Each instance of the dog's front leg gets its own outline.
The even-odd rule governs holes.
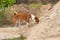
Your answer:
[[[18,20],[19,26],[18,24],[19,28],[21,26],[20,22],[22,21]]]
[[[14,27],[17,27],[17,22],[16,18],[13,19]]]
[[[26,28],[28,28],[29,24],[28,26],[28,22],[26,22]]]

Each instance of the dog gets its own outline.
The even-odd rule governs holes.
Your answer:
[[[38,17],[33,15],[34,14],[24,13],[14,13],[13,20],[14,27],[15,25],[16,27],[19,22],[19,26],[21,21],[27,22],[26,23],[27,26],[31,21],[37,23],[38,25],[39,22],[39,18]]]

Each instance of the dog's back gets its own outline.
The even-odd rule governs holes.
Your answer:
[[[26,20],[24,21],[30,22],[28,21],[31,17],[31,15],[27,13],[16,13],[18,14],[14,13],[14,18],[16,18],[16,20],[20,20],[18,19],[22,20]]]

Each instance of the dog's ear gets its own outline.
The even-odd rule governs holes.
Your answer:
[[[17,13],[14,13],[15,16]]]
[[[35,17],[35,21],[38,23],[39,23],[39,19],[36,15]]]

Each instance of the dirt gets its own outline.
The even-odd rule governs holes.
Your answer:
[[[29,30],[29,35],[27,36],[27,40],[60,40],[60,18],[59,20],[60,16],[60,1],[50,10],[49,14],[47,14],[44,16],[40,18],[40,23]],[[52,10],[53,10],[53,11],[52,12]]]
[[[0,39],[10,38],[17,37],[18,37],[22,34],[23,34],[28,38],[25,40],[60,40],[60,18],[59,20],[60,16],[60,1],[54,6],[53,7],[50,11],[51,12],[47,12],[50,14],[45,14],[44,16],[40,17],[40,21],[39,24],[34,25],[30,25],[32,26],[28,28],[25,28],[25,26],[17,27],[12,27],[4,28],[0,28]],[[23,29],[24,29],[24,30],[23,31]]]

